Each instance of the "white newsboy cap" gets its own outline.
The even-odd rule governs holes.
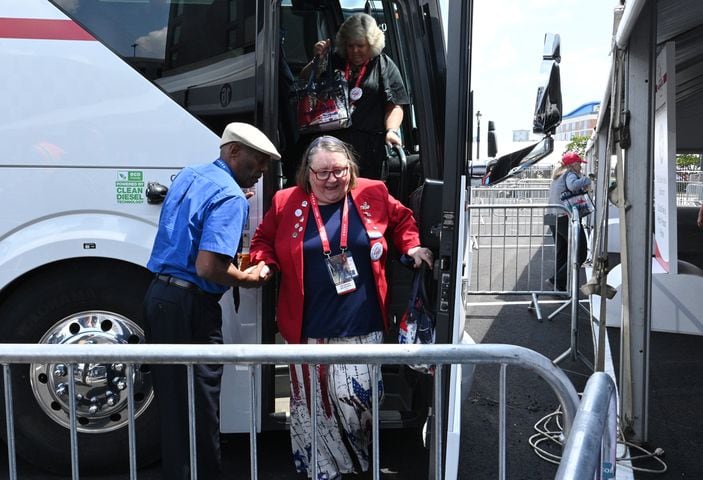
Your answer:
[[[264,133],[252,125],[240,122],[232,122],[226,126],[221,138],[220,146],[233,142],[237,142],[263,153],[278,161],[281,157],[276,148]]]

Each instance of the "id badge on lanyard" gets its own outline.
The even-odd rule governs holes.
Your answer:
[[[346,196],[344,200],[341,227],[340,244],[341,253],[336,255],[331,255],[331,250],[328,237],[326,231],[315,195],[311,193],[310,198],[311,207],[317,226],[323,249],[323,253],[326,257],[325,261],[331,280],[335,287],[337,294],[342,295],[350,293],[356,290],[355,278],[358,274],[351,252],[347,252],[349,213],[348,202]]]
[[[356,290],[356,286],[354,278],[358,276],[354,262],[350,253],[343,252],[337,255],[327,257],[325,261],[332,281],[335,286],[336,290],[339,295],[350,293]]]

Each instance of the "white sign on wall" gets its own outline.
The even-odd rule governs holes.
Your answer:
[[[655,257],[665,271],[672,274],[677,274],[677,223],[675,170],[676,166],[675,156],[676,152],[675,80],[674,42],[667,42],[656,58],[656,66],[654,146],[654,236],[655,242],[654,249]]]

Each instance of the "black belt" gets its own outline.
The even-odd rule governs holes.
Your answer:
[[[211,297],[218,300],[221,298],[221,294],[214,293],[210,293],[205,291],[195,284],[186,280],[175,277],[168,275],[160,274],[156,274],[155,278],[160,281],[169,285],[175,286],[183,289],[191,291],[200,295]]]

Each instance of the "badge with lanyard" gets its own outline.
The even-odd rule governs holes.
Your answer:
[[[323,249],[323,253],[326,257],[325,262],[332,281],[338,294],[342,295],[350,293],[356,290],[356,284],[354,279],[358,274],[351,252],[347,252],[349,213],[349,209],[346,195],[344,201],[342,215],[340,241],[340,247],[341,253],[336,255],[331,255],[331,250],[329,241],[316,197],[311,192],[310,197],[310,203],[313,214],[318,230]]]

